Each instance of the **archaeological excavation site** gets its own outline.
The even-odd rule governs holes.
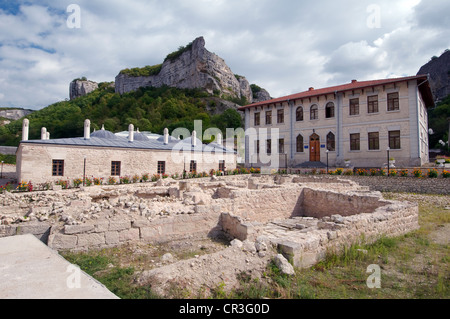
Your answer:
[[[382,195],[352,181],[338,178],[320,178],[313,176],[243,175],[184,180],[174,180],[170,178],[153,183],[107,186],[83,187],[75,189],[27,193],[5,193],[0,195],[0,237],[33,234],[52,249],[59,252],[96,250],[127,245],[131,243],[150,244],[224,240],[226,244],[219,250],[199,256],[150,266],[139,274],[136,282],[143,285],[150,285],[154,291],[164,296],[173,285],[195,292],[200,290],[207,291],[223,283],[226,289],[234,289],[239,284],[238,275],[244,273],[254,277],[260,276],[272,260],[290,261],[291,266],[300,268],[312,266],[324,258],[327,252],[337,252],[356,243],[371,243],[383,236],[389,237],[403,235],[419,228],[418,217],[419,209],[416,203],[385,200]]]

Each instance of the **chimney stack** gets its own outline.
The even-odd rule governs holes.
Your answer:
[[[164,130],[164,145],[168,145],[169,143],[169,131],[166,127]]]
[[[28,119],[24,119],[23,121],[22,134],[22,141],[28,141],[29,135],[29,121]]]
[[[47,138],[47,129],[44,127],[42,127],[41,132],[41,140],[46,140]]]
[[[216,143],[220,145],[224,144],[223,143],[222,134],[220,133],[219,132],[216,138]]]
[[[135,125],[131,124],[129,126],[129,140],[130,144],[132,142],[134,142],[134,126]]]
[[[89,140],[90,138],[90,127],[91,123],[89,119],[86,119],[84,123],[84,138],[85,140]]]
[[[195,147],[197,146],[197,134],[195,130],[192,132],[192,146]]]

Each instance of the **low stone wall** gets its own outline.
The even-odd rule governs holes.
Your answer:
[[[427,178],[405,177],[396,177],[366,176],[340,176],[339,178],[343,180],[350,180],[362,185],[370,187],[370,190],[386,192],[404,192],[411,193],[450,195],[450,179],[442,178]]]
[[[370,194],[366,195],[362,193],[355,194],[349,193],[341,193],[330,191],[326,191],[314,190],[306,187],[303,192],[301,208],[301,215],[310,217],[319,218],[335,215],[348,216],[371,212],[380,207],[389,204],[385,201],[381,201],[379,197]]]

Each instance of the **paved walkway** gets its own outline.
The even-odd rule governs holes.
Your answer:
[[[32,235],[26,235],[22,236],[17,236],[0,238],[0,299],[118,299],[118,297],[111,293],[106,287],[71,264]]]

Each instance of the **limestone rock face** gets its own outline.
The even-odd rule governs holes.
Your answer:
[[[253,103],[256,103],[266,101],[272,99],[272,98],[267,90],[263,89],[261,89],[261,90],[253,94]]]
[[[98,89],[98,83],[92,81],[84,80],[75,80],[70,83],[70,100],[87,95],[88,94],[97,89]]]
[[[433,94],[434,95],[434,99],[438,101],[443,99],[450,94],[450,51],[446,51],[438,58],[434,58],[420,69],[417,75],[429,74],[430,78],[430,83]]]
[[[148,76],[132,76],[121,72],[116,78],[116,93],[121,94],[137,90],[142,87],[160,87],[165,85],[178,88],[185,89],[202,88],[211,94],[219,92],[223,94],[237,98],[245,97],[249,103],[253,101],[253,96],[248,82],[245,77],[235,76],[224,60],[215,54],[208,51],[205,47],[205,41],[203,37],[198,37],[192,44],[190,48],[174,59],[168,59],[163,63],[159,74]]]

